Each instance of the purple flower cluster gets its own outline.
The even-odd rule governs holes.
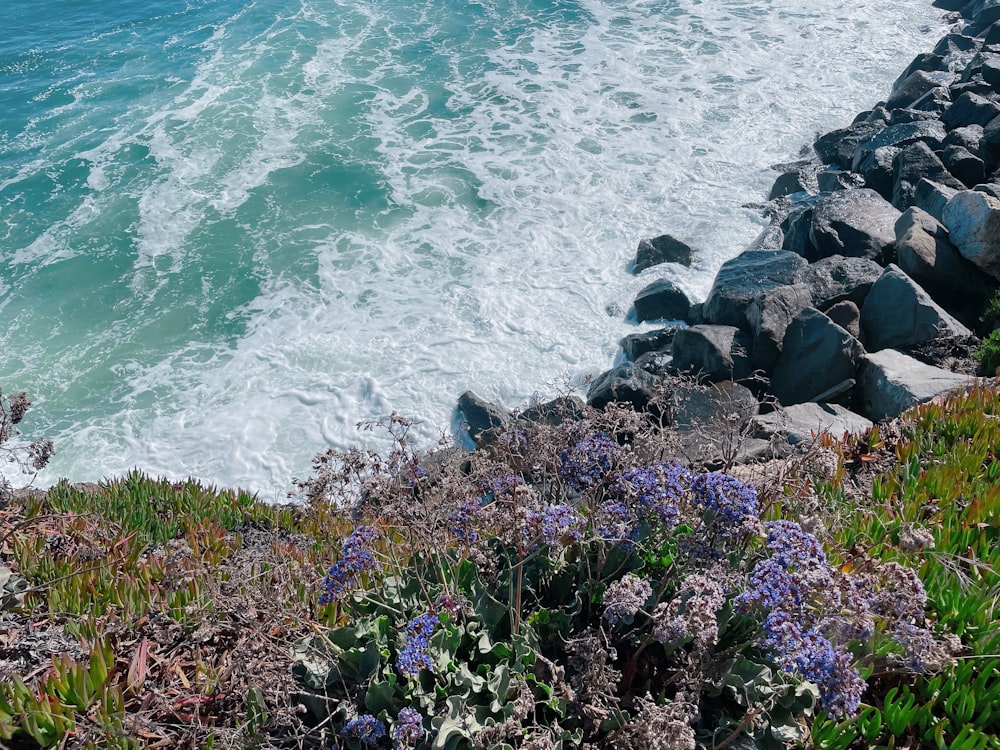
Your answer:
[[[396,667],[400,675],[407,678],[417,676],[422,669],[433,670],[433,665],[427,651],[430,637],[441,621],[436,614],[423,614],[409,621],[405,627],[406,637],[406,644],[397,659]]]
[[[579,541],[582,537],[585,520],[578,510],[569,505],[549,505],[542,510],[531,514],[527,520],[527,526],[540,536],[545,543],[551,546]]]
[[[476,543],[480,537],[475,527],[482,514],[482,504],[480,498],[469,498],[457,510],[450,515],[449,520],[453,525],[452,531],[463,543],[471,545]]]
[[[853,666],[851,656],[842,646],[835,646],[825,637],[811,628],[803,628],[788,612],[776,611],[769,614],[765,619],[763,645],[771,651],[779,665],[787,671],[796,673],[805,679],[816,684],[819,688],[821,705],[833,718],[856,713],[866,686],[857,669]]]
[[[630,545],[638,532],[638,520],[634,518],[627,504],[620,500],[606,500],[600,504],[598,518],[600,535],[607,540],[617,540],[623,545]]]
[[[560,459],[559,476],[575,490],[583,490],[601,484],[614,468],[622,449],[620,445],[606,434],[589,434],[579,441],[572,447],[561,452]]]
[[[373,526],[359,526],[344,540],[340,559],[329,568],[322,584],[323,589],[318,602],[323,605],[339,600],[357,585],[359,574],[377,569],[378,564],[370,548],[372,544],[378,536],[378,532]]]
[[[824,595],[833,592],[834,576],[821,545],[815,536],[802,530],[798,523],[787,521],[774,521],[766,524],[767,534],[767,546],[771,553],[770,557],[758,563],[751,574],[750,585],[735,601],[739,607],[758,606],[770,610],[781,610],[805,614],[806,606],[813,604],[817,594]]]
[[[627,619],[632,618],[652,595],[652,588],[648,582],[628,572],[619,580],[609,584],[605,592],[603,601],[605,609],[603,618],[613,625]]]
[[[760,531],[759,506],[755,488],[723,473],[711,472],[696,477],[691,485],[693,499],[695,504],[711,512],[710,520],[715,534],[725,540],[735,540]]]
[[[676,463],[658,463],[646,467],[631,469],[621,473],[617,478],[615,489],[617,495],[625,499],[635,499],[647,512],[656,514],[661,522],[672,526],[678,523],[680,514],[679,506],[691,481],[691,473]]]
[[[386,733],[385,725],[374,716],[369,714],[363,714],[349,721],[340,733],[347,738],[359,740],[363,745],[374,746]]]
[[[416,708],[401,708],[392,729],[392,738],[395,743],[395,750],[401,750],[406,747],[411,747],[421,741],[426,733],[423,728],[424,718]]]

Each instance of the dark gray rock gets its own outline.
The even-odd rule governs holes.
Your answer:
[[[967,383],[968,377],[922,363],[915,359],[892,349],[886,349],[866,356],[859,366],[856,390],[856,410],[875,421],[896,417],[907,409]]]
[[[984,126],[1000,114],[1000,105],[982,96],[966,91],[957,98],[943,113],[941,119],[947,128],[951,129],[973,125],[980,125]]]
[[[861,323],[866,347],[872,352],[888,348],[912,346],[934,338],[949,336],[966,336],[972,334],[968,329],[933,301],[931,297],[896,265],[890,265],[872,288],[861,311]]]
[[[814,150],[824,164],[835,164],[846,169],[851,167],[853,156],[860,144],[868,141],[886,127],[882,122],[862,122],[843,129],[834,130],[818,138],[814,144]]]
[[[835,255],[851,257],[867,257],[880,262],[891,257],[894,240],[893,224],[901,213],[874,191],[867,189],[857,189],[824,195],[811,208],[786,228],[785,249],[796,252],[811,261]]]
[[[655,378],[657,382],[674,374],[672,355],[669,350],[646,352],[633,361],[633,367],[634,371],[642,370]]]
[[[801,403],[782,408],[765,415],[759,415],[751,419],[758,437],[769,437],[773,434],[785,439],[791,445],[813,442],[818,435],[825,432],[838,439],[845,434],[862,434],[873,427],[871,420],[838,404],[816,403]]]
[[[601,410],[610,403],[629,403],[637,410],[641,411],[646,408],[655,391],[656,380],[646,372],[638,368],[634,368],[631,363],[626,363],[603,373],[592,382],[588,390],[587,405]]]
[[[893,110],[888,125],[904,124],[939,119],[940,115],[950,104],[947,89],[934,89],[918,101],[913,108]]]
[[[835,324],[825,315],[814,308],[806,308],[797,315],[787,328],[781,353],[776,362],[771,381],[771,391],[784,406],[810,401],[839,383],[854,377],[858,362],[864,350],[856,338]]]
[[[557,426],[566,422],[572,422],[582,420],[586,415],[586,404],[579,396],[562,396],[549,401],[533,405],[516,414],[517,419],[539,424],[545,424],[553,426]]]
[[[690,307],[690,302],[686,294],[668,279],[662,278],[644,287],[637,295],[634,301],[636,316],[639,322],[661,319],[668,320],[683,320],[687,317]]]
[[[640,241],[632,268],[632,272],[636,274],[656,265],[667,262],[688,266],[691,264],[694,251],[689,245],[667,234],[653,238]]]
[[[995,92],[1000,93],[1000,55],[996,54],[988,54],[983,56],[982,64],[980,69],[980,73],[983,79],[991,88]]]
[[[795,170],[784,173],[776,179],[771,188],[768,195],[768,200],[774,200],[778,198],[801,192],[810,192],[803,174],[800,170]]]
[[[857,339],[861,340],[860,313],[859,306],[854,302],[850,300],[843,300],[833,305],[825,310],[825,314],[837,325],[845,330]]]
[[[860,307],[864,302],[872,285],[882,276],[883,268],[876,262],[866,258],[851,258],[835,255],[804,267],[795,274],[794,281],[808,286],[813,300],[813,306],[824,311],[829,307],[841,301],[851,301]]]
[[[749,325],[746,315],[746,306],[750,301],[768,290],[791,283],[796,271],[806,265],[805,260],[793,253],[780,250],[749,250],[724,263],[717,274],[710,292],[702,308],[702,313],[706,322],[722,325],[729,325],[747,329]]]
[[[973,26],[971,30],[976,31],[981,30],[985,31],[990,26],[1000,20],[1000,0],[973,0],[961,10],[963,15],[973,20]]]
[[[896,224],[897,263],[904,272],[931,295],[934,301],[959,313],[959,317],[967,324],[974,320],[979,311],[992,295],[993,285],[989,277],[962,256],[952,244],[944,226],[923,210],[915,207],[907,210]]]
[[[891,91],[894,94],[901,89],[913,73],[920,71],[947,71],[947,63],[943,57],[932,52],[923,52],[917,54],[911,62],[897,78],[894,82]]]
[[[784,234],[779,225],[775,224],[771,224],[761,232],[749,245],[748,250],[780,250],[784,239]]]
[[[952,242],[963,256],[984,272],[996,279],[1000,279],[1000,200],[984,192],[976,191],[962,191],[955,195],[947,204],[943,213],[943,223],[948,230]]]
[[[978,47],[976,39],[973,37],[959,33],[950,33],[940,39],[933,49],[933,53],[947,59],[956,55],[956,53],[969,52],[974,52]]]
[[[703,388],[681,387],[677,389],[677,406],[672,415],[671,428],[680,439],[682,456],[688,460],[701,464],[736,458],[740,450],[740,435],[751,419],[757,415],[759,408],[758,402],[750,390],[740,384],[726,381]],[[755,446],[758,450],[762,448],[759,440]]]
[[[900,150],[893,160],[893,185],[892,204],[901,211],[912,205],[915,199],[917,182],[925,178],[945,186],[960,190],[966,187],[949,172],[942,162],[925,142],[916,142]]]
[[[676,325],[641,333],[631,334],[621,339],[619,343],[626,357],[633,362],[641,356],[649,352],[669,350],[674,336],[679,329]]]
[[[863,178],[853,172],[842,170],[830,168],[817,174],[818,187],[820,192],[833,192],[841,190],[858,188],[864,184]]]
[[[872,151],[862,158],[856,166],[856,170],[862,177],[866,186],[891,202],[893,190],[893,161],[901,149],[895,146],[885,146]]]
[[[917,185],[914,197],[914,206],[918,207],[925,211],[939,221],[943,219],[944,208],[951,199],[959,191],[939,184],[926,179],[921,179]]]
[[[983,127],[978,125],[972,125],[964,127],[957,128],[949,132],[943,142],[943,146],[958,146],[966,149],[974,155],[979,156],[979,142],[983,135]]]
[[[750,372],[747,360],[749,342],[736,327],[721,325],[697,325],[679,330],[674,337],[672,345],[672,366],[676,372],[687,372],[713,382],[746,378]]]
[[[753,366],[769,372],[773,366],[781,350],[782,343],[787,327],[797,314],[814,303],[809,287],[803,283],[779,287],[764,293],[750,302],[747,308],[747,317],[751,327],[752,341],[750,360]]]
[[[941,157],[943,164],[954,177],[964,186],[970,188],[983,182],[986,177],[984,162],[963,146],[955,145],[949,145],[944,148]]]
[[[490,434],[504,426],[510,416],[510,412],[501,406],[487,401],[483,399],[471,391],[466,391],[458,398],[458,408],[464,417],[464,421],[469,437],[477,444],[484,440],[488,443]]]
[[[852,171],[861,172],[859,165],[879,148],[890,147],[902,148],[915,142],[922,141],[934,148],[938,148],[946,136],[946,130],[942,123],[935,121],[924,121],[891,126],[882,130],[869,140],[859,145],[854,155],[852,163]]]
[[[905,79],[897,80],[893,87],[892,92],[885,105],[890,111],[909,107],[930,91],[937,88],[950,86],[956,78],[955,74],[945,70],[934,70],[920,69],[912,72]],[[940,63],[944,59],[932,53],[927,53],[927,59]]]

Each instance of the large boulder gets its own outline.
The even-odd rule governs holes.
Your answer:
[[[723,264],[717,274],[710,292],[702,308],[702,314],[705,322],[749,329],[746,308],[749,302],[768,290],[791,283],[795,272],[806,265],[806,260],[793,253],[780,250],[749,250]]]
[[[921,179],[929,179],[945,186],[960,190],[964,189],[964,184],[951,174],[934,151],[925,142],[919,141],[900,150],[893,159],[893,182],[892,205],[902,211],[915,202],[916,188]]]
[[[753,341],[751,349],[751,363],[756,367],[770,372],[780,352],[785,332],[789,324],[799,312],[813,304],[812,296],[808,286],[804,284],[795,284],[775,288],[762,294],[750,302],[747,309],[747,317],[750,324]]]
[[[458,408],[463,416],[463,423],[470,439],[477,444],[489,441],[490,436],[505,425],[510,416],[510,412],[500,405],[486,401],[471,391],[466,391],[458,398]]]
[[[834,130],[822,136],[815,141],[814,148],[821,161],[825,164],[834,164],[847,169],[851,167],[853,156],[860,144],[868,141],[885,128],[885,124],[880,122],[860,122],[843,129]]]
[[[823,197],[793,219],[789,217],[784,246],[785,250],[796,252],[808,260],[813,261],[835,255],[870,258],[881,262],[891,256],[895,238],[893,226],[900,212],[870,188],[836,192]]]
[[[894,84],[891,94],[885,105],[888,110],[896,110],[911,106],[927,93],[937,88],[950,86],[956,75],[947,70],[917,69]],[[933,64],[944,61],[941,57],[928,53],[927,60]]]
[[[1000,114],[1000,104],[977,94],[965,91],[942,113],[941,120],[949,130],[955,128],[976,125],[984,126]]]
[[[754,417],[752,421],[758,436],[778,435],[792,445],[811,442],[818,435],[825,432],[838,439],[845,434],[862,434],[874,425],[870,420],[838,404],[818,403],[801,403],[778,409],[768,414]]]
[[[665,278],[661,278],[640,290],[633,302],[638,322],[661,319],[668,320],[685,320],[690,308],[690,302],[686,294],[672,282]]]
[[[904,272],[931,295],[932,299],[947,308],[965,313],[959,316],[967,323],[976,316],[992,295],[995,283],[977,267],[963,257],[950,241],[946,228],[922,209],[910,207],[896,223],[896,245],[897,263]]]
[[[558,396],[550,401],[534,404],[524,409],[516,414],[516,419],[520,421],[557,426],[566,422],[578,422],[586,417],[586,404],[578,395]]]
[[[881,130],[871,139],[860,144],[854,155],[851,167],[853,171],[862,172],[861,166],[878,148],[893,147],[900,149],[915,142],[922,141],[934,148],[939,147],[947,134],[944,125],[936,120],[930,120],[894,125]]]
[[[949,200],[943,211],[943,222],[949,233],[952,242],[963,256],[979,268],[996,279],[1000,279],[1000,199],[986,193],[977,191],[961,191]]]
[[[679,330],[678,326],[669,326],[667,327],[641,333],[631,334],[621,339],[619,343],[627,359],[633,362],[641,356],[650,352],[669,350],[675,333]]]
[[[629,403],[638,411],[644,410],[655,393],[656,379],[640,368],[634,368],[631,363],[624,363],[600,375],[591,382],[587,396],[587,405],[601,410],[610,403]]]
[[[869,351],[877,351],[888,348],[912,346],[934,338],[949,336],[968,336],[972,333],[963,325],[933,301],[931,297],[896,265],[889,265],[870,291],[861,312],[861,322],[865,343]]]
[[[823,311],[837,303],[848,299],[861,307],[871,287],[882,275],[883,269],[878,263],[867,258],[851,258],[835,255],[803,267],[795,274],[794,281],[808,286],[815,307]]]
[[[970,188],[983,182],[986,176],[984,162],[967,148],[959,145],[947,145],[942,152],[941,159],[948,171],[964,186]]]
[[[771,381],[771,391],[784,406],[811,401],[841,383],[854,377],[858,362],[864,351],[859,341],[849,333],[835,324],[824,314],[813,308],[806,308],[797,315],[786,330],[781,352],[775,365]]]
[[[855,395],[856,407],[859,412],[876,421],[895,417],[907,409],[957,387],[961,387],[969,381],[968,377],[922,363],[915,359],[892,349],[885,350],[867,355],[860,364]]]
[[[653,238],[640,241],[632,268],[632,272],[636,274],[653,266],[667,262],[675,263],[687,266],[691,264],[694,252],[691,246],[667,234]]]
[[[844,300],[834,304],[828,308],[823,312],[836,324],[863,342],[860,326],[860,310],[858,305],[854,302],[850,300]]]
[[[918,182],[914,198],[914,205],[922,209],[939,221],[943,220],[944,209],[947,204],[959,191],[924,178]]]
[[[672,367],[678,372],[688,372],[713,382],[745,378],[750,374],[747,359],[748,342],[736,327],[719,325],[697,325],[678,330],[674,337],[672,345]]]

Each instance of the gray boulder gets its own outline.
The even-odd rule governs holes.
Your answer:
[[[865,351],[855,337],[835,324],[824,314],[813,308],[806,308],[797,315],[786,330],[781,352],[775,365],[771,381],[771,391],[784,406],[812,400],[841,383],[854,377],[859,360]]]
[[[740,384],[724,381],[705,388],[693,388],[682,386],[676,389],[677,405],[672,414],[671,428],[680,440],[680,453],[683,458],[702,465],[742,458],[767,449],[766,441],[740,439],[744,429],[759,410],[758,402],[750,390]]]
[[[880,131],[871,139],[859,145],[854,155],[851,167],[853,171],[862,172],[860,165],[879,148],[890,147],[901,148],[921,140],[934,148],[939,147],[946,136],[946,131],[943,124],[935,120],[930,120],[894,125]]]
[[[872,288],[861,311],[861,323],[865,344],[869,351],[878,351],[886,348],[911,346],[939,337],[972,335],[969,330],[933,301],[931,297],[896,265],[889,265]]]
[[[935,70],[914,70],[906,78],[896,81],[891,94],[885,105],[887,109],[892,110],[902,109],[911,106],[927,93],[936,88],[949,86],[956,79],[956,75],[946,70]],[[939,62],[943,59],[930,53],[928,60]]]
[[[963,386],[969,381],[968,377],[922,363],[915,359],[892,349],[886,349],[866,356],[860,364],[855,394],[857,411],[876,421],[895,417],[907,409],[931,399],[954,388]]]
[[[640,290],[633,302],[638,322],[661,319],[668,320],[685,320],[690,308],[690,302],[686,294],[666,278],[661,278]]]
[[[912,207],[906,211],[896,223],[896,245],[897,263],[904,272],[930,294],[931,298],[938,303],[956,311],[969,311],[973,320],[992,294],[994,285],[988,276],[961,255],[950,241],[945,227],[922,209]],[[969,321],[969,315],[961,315],[964,320]]]
[[[720,325],[696,325],[688,328],[681,329],[675,334],[672,345],[672,367],[677,372],[689,372],[712,382],[737,379],[748,377],[750,370],[747,362],[748,342],[737,327]]]
[[[808,285],[815,308],[825,311],[829,306],[848,299],[861,306],[873,284],[882,276],[883,268],[878,263],[867,258],[851,258],[835,255],[808,265],[796,272],[793,282]]]
[[[991,172],[1000,166],[1000,117],[998,117],[985,126],[981,137],[979,141],[979,155],[984,161],[987,173]]]
[[[893,159],[893,183],[892,204],[901,211],[912,205],[915,199],[917,183],[922,179],[927,179],[961,191],[965,186],[949,172],[938,156],[923,142],[917,142],[900,150]]]
[[[671,346],[674,335],[680,329],[676,326],[667,327],[641,333],[631,334],[621,339],[619,343],[626,357],[633,362],[645,353],[668,350]]]
[[[787,224],[784,249],[798,253],[808,260],[813,261],[835,255],[870,258],[877,261],[883,260],[891,255],[895,238],[893,226],[901,213],[874,191],[869,189],[859,189],[832,193],[823,197]]]
[[[979,268],[996,279],[1000,279],[1000,199],[986,193],[977,191],[961,191],[948,201],[943,213],[943,222],[949,233],[952,242],[963,256]]]
[[[717,274],[710,292],[702,308],[702,314],[705,321],[709,323],[749,328],[749,323],[746,316],[746,308],[749,302],[768,290],[791,283],[795,272],[806,265],[806,261],[796,254],[780,250],[749,250],[724,263]]]
[[[893,180],[893,161],[902,148],[895,146],[885,146],[874,150],[865,156],[857,165],[857,171],[863,179],[865,186],[875,191],[884,198],[888,200],[892,200]]]
[[[857,339],[862,340],[860,324],[860,310],[858,305],[854,302],[850,300],[843,300],[833,305],[823,312],[837,325],[845,330]]]
[[[817,178],[818,187],[820,192],[833,192],[841,190],[852,189],[863,186],[863,178],[853,172],[831,168],[818,173]]]
[[[843,129],[834,130],[818,138],[814,144],[814,150],[824,164],[835,164],[847,169],[851,167],[854,154],[860,144],[868,141],[885,128],[884,123],[876,122],[860,122]]]
[[[667,262],[675,263],[687,266],[691,264],[693,256],[693,249],[685,243],[667,234],[653,238],[640,241],[632,268],[632,273],[637,274],[653,266]]]
[[[778,224],[771,224],[760,232],[756,238],[751,242],[747,249],[750,250],[780,250],[783,242],[784,236],[783,232]]]
[[[966,149],[974,155],[979,156],[979,142],[983,135],[984,130],[983,126],[974,125],[970,126],[957,128],[949,132],[943,142],[944,147],[953,146],[958,146]]]
[[[572,395],[570,396],[561,396],[546,402],[534,404],[517,413],[516,419],[539,424],[547,424],[555,427],[567,421],[572,422],[582,420],[586,415],[585,402],[578,396]]]
[[[964,186],[970,188],[983,182],[986,176],[984,162],[978,157],[965,147],[957,145],[949,145],[944,148],[941,155],[941,160],[950,173]]]
[[[939,221],[943,219],[944,209],[950,199],[956,195],[959,191],[928,180],[924,178],[918,182],[914,198],[914,205],[922,209]]]
[[[984,126],[1000,114],[1000,105],[982,96],[967,91],[959,96],[942,114],[941,120],[949,130],[970,125],[980,125]]]
[[[471,391],[466,391],[458,398],[458,407],[464,418],[464,424],[471,439],[474,443],[488,442],[491,435],[497,430],[503,427],[510,416],[510,412],[501,406],[487,401],[483,399]]]
[[[845,434],[861,434],[872,428],[873,424],[870,420],[838,404],[816,403],[801,403],[782,408],[768,414],[754,417],[752,421],[758,436],[764,437],[775,435],[783,438],[791,445],[811,442],[820,434],[826,432],[838,439]]]
[[[655,379],[642,369],[633,367],[632,363],[626,363],[603,373],[592,381],[587,393],[587,404],[595,408],[602,409],[610,403],[629,403],[638,411],[644,410],[653,396],[656,383]]]
[[[781,350],[782,343],[787,327],[797,314],[814,303],[809,287],[804,284],[795,284],[775,288],[762,294],[750,302],[747,308],[747,316],[753,338],[751,350],[751,362],[755,367],[768,371],[773,367]]]

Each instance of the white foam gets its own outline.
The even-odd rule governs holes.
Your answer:
[[[718,266],[751,241],[764,220],[740,204],[760,200],[773,176],[767,165],[790,160],[817,130],[841,126],[885,91],[910,55],[936,41],[935,14],[924,0],[800,3],[793,0],[651,3],[634,0],[582,0],[586,18],[553,12],[549,20],[532,20],[517,7],[306,3],[289,15],[266,20],[252,7],[216,27],[192,76],[122,141],[146,144],[157,167],[137,187],[135,289],[150,297],[169,294],[212,259],[201,257],[196,235],[227,219],[234,252],[251,258],[260,293],[249,306],[228,308],[228,315],[247,324],[243,335],[168,346],[145,341],[155,355],[121,369],[126,394],[116,415],[89,414],[56,436],[60,453],[52,473],[84,477],[140,466],[175,477],[189,475],[256,488],[278,498],[319,449],[375,439],[355,432],[355,423],[398,411],[420,420],[413,433],[428,446],[450,422],[456,397],[466,387],[513,407],[562,377],[577,381],[612,364],[620,337],[634,330],[614,308],[662,273],[702,299]],[[693,269],[655,268],[634,279],[624,271],[639,239],[667,231],[701,250]],[[92,188],[107,195],[108,155],[118,149],[92,154]],[[293,170],[310,187],[291,199],[275,191],[283,170]],[[248,201],[259,191],[267,210],[248,216]],[[197,287],[205,299],[218,292],[206,282]]]

